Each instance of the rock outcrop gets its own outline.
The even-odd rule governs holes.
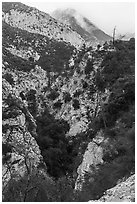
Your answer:
[[[104,139],[100,131],[95,138],[89,143],[87,148],[83,156],[83,159],[81,164],[78,168],[77,171],[78,175],[77,180],[75,186],[75,190],[82,190],[82,185],[83,187],[85,173],[90,173],[92,175],[93,172],[92,171],[96,168],[96,166],[103,163],[103,149],[101,145],[104,141]],[[93,170],[92,169],[93,167]]]
[[[96,200],[92,201],[88,201],[91,202],[135,202],[135,175],[130,176],[127,180],[126,180],[118,184],[114,187],[110,189],[108,189],[100,199],[95,201]]]
[[[3,81],[3,101],[4,99],[3,108],[3,121],[2,123],[3,127],[3,131],[4,131],[2,139],[3,139],[3,144],[6,147],[7,144],[11,146],[11,153],[5,153],[3,159],[3,187],[4,189],[8,182],[12,177],[13,175],[18,178],[23,175],[30,169],[32,170],[33,168],[38,166],[38,164],[42,161],[42,157],[39,148],[35,139],[37,138],[36,131],[36,126],[35,121],[33,117],[30,113],[26,105],[21,99],[20,97],[16,96],[10,85],[4,80]],[[7,105],[8,103],[13,106],[15,107],[7,110]],[[16,111],[17,117],[15,117],[12,115],[14,111]],[[9,160],[6,160],[7,154],[9,155]],[[7,118],[8,113],[10,115],[11,113],[11,117]],[[28,131],[28,126],[30,129],[30,131]]]

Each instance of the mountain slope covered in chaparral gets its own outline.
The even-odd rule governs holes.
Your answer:
[[[74,31],[69,26],[59,22],[47,14],[36,9],[17,2],[5,2],[2,6],[3,13],[2,30],[2,165],[2,193],[4,202],[77,202],[118,200],[123,201],[134,201],[135,146],[135,43],[134,37],[127,41],[118,40],[106,42],[101,45],[95,36],[88,35],[98,28],[86,19],[82,20],[76,25],[74,20],[75,28],[81,32],[81,34]],[[87,39],[92,42],[95,40],[98,45],[91,46],[86,41]]]
[[[63,25],[63,24],[58,22],[48,14],[42,12],[35,8],[27,6],[21,3],[9,3],[5,3],[3,2],[2,10],[3,10],[2,16],[4,21],[8,24],[14,27],[15,27],[28,31],[32,33],[36,33],[41,34],[49,38],[50,39],[54,39],[58,41],[64,41],[73,45],[77,47],[80,47],[84,42],[84,41],[76,32],[71,30],[68,26]]]

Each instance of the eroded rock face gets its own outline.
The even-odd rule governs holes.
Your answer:
[[[79,166],[77,171],[78,175],[77,180],[75,185],[75,189],[77,190],[81,190],[84,180],[84,176],[86,172],[88,172],[92,174],[92,167],[95,168],[96,168],[96,165],[104,163],[103,162],[103,148],[101,147],[101,143],[105,141],[104,140],[103,136],[101,136],[101,132],[99,132],[95,138],[94,138],[92,142],[89,143],[87,148],[83,157],[83,160],[80,166]]]
[[[133,175],[130,177],[125,181],[120,183],[114,187],[110,189],[108,189],[100,199],[96,201],[96,202],[135,202],[135,175]],[[88,201],[91,202],[95,202],[95,201]]]
[[[36,128],[30,122],[32,119],[32,123],[35,124],[33,117],[29,112],[27,108],[27,105],[22,101],[20,97],[16,96],[13,89],[12,88],[4,79],[3,82],[3,110],[5,114],[3,114],[3,123],[2,121],[3,129],[3,134],[2,141],[4,146],[3,149],[3,192],[5,191],[8,186],[8,182],[15,179],[16,181],[19,180],[25,176],[25,174],[30,175],[34,168],[37,169],[38,165],[43,161],[40,150],[35,139],[36,134],[34,129]],[[17,117],[6,118],[6,112],[8,115],[8,113],[12,115],[16,110]],[[10,104],[7,111],[7,108],[6,110],[8,104],[9,103],[7,102],[15,104],[14,105],[10,110]],[[28,126],[29,126],[33,127],[31,131],[28,130]],[[11,147],[10,151],[6,151],[8,147],[9,146]],[[9,102],[8,99],[7,99],[10,95]]]
[[[42,156],[41,156],[39,148],[34,138],[27,132],[22,133],[16,132],[15,131],[13,135],[12,133],[12,140],[10,143],[10,144],[12,147],[12,151],[10,160],[3,164],[3,188],[5,187],[12,178],[13,177],[17,180],[24,176],[27,172],[28,170],[32,171],[34,167],[36,169],[41,160],[42,162]],[[4,137],[3,142],[5,145],[8,139]]]

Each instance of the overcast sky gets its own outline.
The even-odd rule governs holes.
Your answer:
[[[135,4],[133,1],[123,2],[115,1],[97,2],[99,1],[94,2],[90,0],[91,1],[78,1],[74,0],[73,2],[69,1],[57,1],[59,0],[51,1],[52,0],[46,1],[36,1],[32,0],[34,1],[21,1],[21,2],[34,7],[38,8],[38,9],[47,13],[51,13],[53,11],[58,8],[73,8],[86,17],[90,20],[101,29],[107,33],[111,35],[115,26],[116,26],[117,30],[116,31],[121,34],[130,33],[134,33],[135,31]]]

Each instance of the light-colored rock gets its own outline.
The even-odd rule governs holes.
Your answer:
[[[97,166],[95,165],[102,164],[103,162],[103,158],[102,160],[103,154],[103,148],[94,141],[93,141],[89,143],[86,151],[85,152],[84,157],[83,155],[83,160],[80,166],[79,166],[77,171],[78,175],[75,186],[75,190],[81,190],[82,188],[82,184],[83,186],[85,172],[88,172],[92,174],[92,165],[94,169]],[[103,142],[103,136],[101,139],[101,135],[97,136],[96,140],[99,140],[98,137],[100,137],[100,142],[100,144],[102,140]]]
[[[79,48],[83,45],[84,41],[80,35],[74,31],[70,29],[70,27],[61,23],[58,22],[48,14],[45,13],[40,11],[39,10],[34,8],[31,10],[29,9],[31,8],[26,6],[26,10],[22,11],[18,10],[15,8],[10,10],[10,13],[4,13],[3,11],[3,21],[14,27],[16,27],[27,31],[33,33],[37,33],[46,36],[51,39],[53,38],[54,39],[59,41],[63,41],[62,40],[68,43],[70,43],[78,48]]]
[[[13,118],[3,119],[2,123],[4,126],[8,125],[13,128],[11,132],[11,128],[7,129],[6,133],[3,133],[2,140],[4,144],[10,144],[12,148],[12,153],[7,153],[11,156],[3,165],[3,189],[4,189],[8,186],[8,182],[12,179],[16,179],[17,180],[24,176],[29,170],[29,174],[35,167],[36,169],[38,165],[42,160],[42,158],[40,150],[38,145],[35,139],[34,135],[29,132],[27,126],[27,122],[29,126],[30,124],[28,123],[32,120],[33,125],[35,122],[32,116],[27,109],[27,107],[23,101],[18,97],[17,97],[9,83],[4,80],[3,81],[3,99],[6,99],[9,95],[11,96],[10,100],[14,103],[14,107],[16,104],[17,106],[20,110],[17,117]],[[6,103],[3,103],[3,109],[6,108]],[[3,154],[3,160],[5,156]],[[29,118],[30,116],[30,121],[28,120]],[[25,110],[24,114],[23,110]],[[26,116],[27,113],[27,118]]]
[[[88,202],[135,202],[135,175],[131,175],[133,176],[130,176],[127,180],[120,183],[114,187],[106,191],[104,194],[99,200],[93,201],[92,200]]]

